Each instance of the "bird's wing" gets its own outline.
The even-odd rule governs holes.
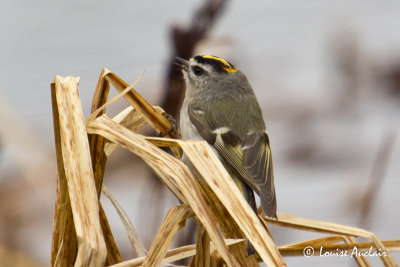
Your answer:
[[[229,120],[222,116],[221,112],[210,112],[204,104],[202,105],[189,105],[188,110],[188,114],[191,122],[203,138],[216,149],[229,165],[235,170],[242,180],[260,196],[263,209],[268,216],[276,217],[276,203],[273,173],[272,159],[268,136],[265,130],[257,132],[248,132],[245,134],[240,134],[234,129],[241,126],[236,125],[232,125],[232,118]],[[218,110],[218,104],[212,107]]]
[[[274,178],[272,156],[267,132],[266,131],[262,134],[250,133],[245,136],[242,143],[243,157],[243,166],[251,175],[256,184],[260,187],[260,191],[259,195],[261,200],[261,204],[264,211],[269,217],[276,217],[276,200],[274,182]]]

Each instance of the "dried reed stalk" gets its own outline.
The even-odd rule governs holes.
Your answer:
[[[79,78],[71,77],[64,78],[56,76],[54,83],[54,94],[56,102],[56,106],[58,110],[58,129],[56,130],[60,135],[60,144],[55,145],[60,147],[62,158],[57,161],[62,161],[62,165],[59,169],[64,168],[64,172],[61,176],[65,175],[66,179],[77,240],[78,241],[76,258],[74,262],[74,266],[100,266],[104,265],[106,258],[106,247],[100,224],[98,200],[92,167],[88,141],[78,89]],[[54,261],[57,265],[64,266],[65,262],[70,262],[70,259],[60,258]],[[64,254],[68,258],[68,251]],[[74,255],[74,250],[69,252]],[[60,206],[55,209],[59,210]]]
[[[344,236],[330,236],[326,237],[320,238],[317,239],[300,242],[295,243],[286,245],[282,247],[281,245],[280,249],[285,248],[303,248],[303,249],[307,246],[313,246],[317,247],[318,246],[331,244],[335,244],[339,242],[344,240]]]
[[[285,266],[284,262],[270,237],[264,228],[240,193],[236,186],[210,148],[205,142],[194,142],[170,140],[170,142],[177,142],[182,148],[185,153],[205,179],[208,185],[212,187],[219,199],[224,205],[237,224],[241,227],[246,236],[253,244],[264,261],[272,266]],[[148,157],[144,157],[136,148],[130,145],[138,145],[140,136],[119,125],[104,115],[102,116],[93,121],[88,122],[87,129],[89,133],[96,133],[103,136],[112,141],[119,143],[141,157],[151,166],[154,165]],[[162,154],[170,160],[164,164],[171,165],[175,161],[178,166],[182,163],[155,147],[142,138],[140,142],[143,150],[146,145],[148,152],[154,150],[152,157],[159,156]],[[190,203],[196,214],[195,206],[198,206],[199,201],[201,204],[200,198],[194,202]],[[200,190],[195,188],[195,184],[190,184],[193,188],[188,191],[193,192]],[[180,182],[185,182],[180,174]],[[173,189],[173,186],[169,186],[173,192],[178,190]],[[197,214],[199,219],[202,220],[202,215]],[[180,183],[178,181],[175,185],[179,187]],[[179,188],[183,191],[185,188]],[[214,230],[214,236],[217,232]],[[174,169],[178,169],[177,165]],[[217,216],[222,214],[214,214]],[[209,232],[210,236],[213,234]],[[233,264],[233,258],[231,258]]]
[[[128,102],[139,112],[140,112],[147,123],[160,133],[164,133],[166,137],[178,138],[173,130],[171,121],[170,121],[164,116],[158,113],[156,109],[145,100],[139,93],[132,89],[127,93],[125,97]],[[128,84],[115,74],[104,68],[102,71],[104,79],[110,83],[120,92],[121,92],[128,87]],[[172,152],[179,158],[181,157],[179,149],[171,148]]]
[[[254,213],[225,169],[222,164],[206,142],[182,141],[178,141],[185,154],[214,192],[237,224],[252,244],[265,263],[269,266],[287,266],[280,255],[276,246],[257,217]]]
[[[106,154],[104,150],[106,140],[101,136],[88,134],[94,177],[98,199],[100,198],[103,181],[107,160]],[[107,248],[107,253],[106,264],[108,265],[117,263],[122,261],[122,258],[114,240],[107,218],[100,202],[99,201],[100,209],[100,221]],[[94,117],[104,114],[106,110],[105,105],[108,101],[108,96],[110,87],[108,82],[104,78],[106,71],[102,70],[97,83],[93,97],[91,111]],[[101,107],[105,108],[100,109]]]
[[[370,267],[371,265],[365,256],[362,256],[358,257],[354,257],[355,260],[357,264],[361,267]],[[354,238],[350,236],[344,236],[343,238],[346,244],[352,244],[356,243]]]
[[[209,208],[202,196],[195,179],[186,166],[181,162],[145,140],[142,136],[132,132],[116,123],[105,115],[102,116],[88,123],[87,128],[88,133],[101,135],[113,142],[118,143],[143,159],[161,179],[168,188],[180,199],[182,203],[188,203],[194,212],[207,230],[211,239],[216,245],[219,252],[229,266],[239,266],[234,257],[230,254],[216,225],[215,221]]]
[[[197,240],[196,249],[195,266],[198,267],[209,267],[210,265],[210,239],[204,227],[199,223],[197,225]]]
[[[176,234],[180,229],[184,227],[188,218],[192,215],[192,211],[188,205],[183,205],[171,208],[168,212],[166,217],[160,228],[150,249],[141,267],[146,267],[159,266],[162,260],[165,256]]]
[[[111,193],[106,186],[103,185],[102,191],[105,196],[110,200],[117,212],[121,219],[123,223],[129,239],[135,251],[139,257],[144,257],[147,253],[146,249],[145,249],[143,244],[140,239],[135,227],[134,227],[132,223],[129,219],[128,216],[118,202]]]
[[[146,124],[146,122],[141,114],[135,110],[131,105],[130,107],[129,107],[125,109],[113,118],[114,121],[130,130],[135,132],[140,129],[140,128]],[[117,144],[109,142],[107,142],[104,147],[104,151],[108,158],[117,146]]]
[[[223,222],[223,230],[225,235],[226,233],[228,237],[243,237],[243,234],[242,234],[239,226],[233,225],[230,219],[225,219],[226,212],[215,216],[222,219],[217,219]],[[258,266],[257,261],[252,261],[247,256],[244,245],[240,243],[239,247],[233,247],[235,253],[234,253],[237,258],[242,265],[251,266]],[[179,144],[171,144],[171,142],[166,142],[165,139],[159,138],[147,138],[147,140],[151,141],[153,144],[164,147],[175,147]],[[119,77],[117,81],[119,81],[119,92],[126,89],[121,85],[128,85],[124,82],[121,82]],[[217,198],[215,198],[215,194],[212,194],[213,197],[208,201],[214,203]],[[109,72],[109,77],[117,77],[117,76]],[[116,116],[121,119],[125,117],[120,114]],[[262,229],[262,226],[259,222],[258,225],[259,229]],[[131,97],[126,97],[131,104]],[[264,230],[264,236],[269,237]],[[280,254],[278,253],[275,246],[275,254]],[[252,214],[252,211],[248,212],[247,210],[247,214]],[[241,234],[232,234],[234,233],[238,233],[238,230]],[[115,80],[114,85],[118,83]],[[203,188],[203,193],[204,195],[204,190],[208,190]],[[236,189],[236,185],[232,187]],[[282,258],[279,261],[283,262]],[[111,81],[111,78],[107,80]],[[216,212],[221,211],[220,209]],[[262,238],[258,240],[263,240]],[[265,259],[267,257],[264,255]],[[223,172],[224,170],[222,166]]]
[[[349,236],[355,236],[367,238],[371,240],[373,245],[376,249],[380,249],[387,252],[387,255],[383,256],[379,256],[385,266],[398,266],[390,253],[383,243],[372,233],[368,231],[358,228],[333,223],[298,217],[281,213],[277,213],[279,220],[267,217],[262,211],[263,210],[259,209],[259,217],[265,222],[267,222],[281,226],[311,231],[322,233],[337,234]],[[356,246],[359,243],[355,243]]]
[[[245,238],[244,233],[231,216],[212,189],[204,182],[200,183],[203,195],[207,202],[210,203],[210,207],[215,215],[215,219],[225,237],[237,239],[238,238]],[[230,250],[232,254],[236,257],[241,266],[255,267],[259,265],[255,255],[249,256],[247,255],[247,251],[245,243],[238,243],[230,246]],[[218,256],[216,254],[214,258],[216,260],[215,264],[217,264],[219,260]],[[213,263],[211,260],[211,266]]]
[[[59,115],[54,82],[51,86],[52,107],[56,155],[57,161],[57,190],[54,219],[51,255],[51,266],[73,266],[76,257],[77,245],[76,235],[68,191],[67,179],[66,178],[62,154]]]
[[[190,257],[196,255],[196,245],[186,245],[188,246],[184,246],[174,249],[168,250],[165,256],[162,260],[161,264],[167,264],[172,262]],[[145,259],[145,257],[139,257],[134,259],[125,261],[114,265],[108,266],[111,267],[137,267],[142,266],[143,263]],[[244,241],[243,239],[225,239],[225,244],[229,247],[230,247],[235,244],[240,243]],[[213,242],[211,242],[210,247],[211,251],[216,251]]]
[[[380,257],[385,266],[397,266],[389,251],[400,251],[400,240],[381,241],[372,233],[362,229],[278,213],[279,220],[266,217],[259,208],[259,218],[255,215],[216,156],[205,142],[184,141],[172,139],[142,136],[134,132],[147,122],[159,132],[168,132],[169,136],[174,136],[171,123],[161,109],[151,106],[130,86],[117,76],[103,68],[96,90],[92,106],[92,114],[86,122],[86,133],[84,127],[77,86],[78,79],[56,77],[56,83],[52,85],[52,97],[58,171],[56,211],[53,229],[52,266],[67,266],[83,264],[101,266],[105,261],[113,266],[157,266],[195,255],[191,262],[191,266],[221,266],[225,263],[229,266],[258,266],[255,256],[247,257],[244,236],[253,244],[261,259],[269,266],[286,266],[282,256],[296,256],[303,255],[305,247],[310,246],[317,250],[323,245],[324,251],[351,250],[356,246],[360,250],[367,250],[372,246],[387,252],[386,257]],[[148,253],[135,259],[122,262],[104,212],[98,202],[107,158],[112,152],[116,145],[120,145],[143,159],[180,201],[183,205],[170,209]],[[268,230],[267,223],[276,224],[280,226],[323,233],[335,235],[277,247]],[[197,232],[197,244],[170,250],[168,249],[177,232],[183,227],[187,219],[194,214],[199,225]],[[133,107],[126,109],[112,119],[104,115],[110,83],[117,88]],[[170,147],[176,157],[180,158],[179,147],[183,150],[197,172],[193,175],[187,166],[158,147]],[[371,266],[365,257],[357,257],[356,261],[359,266]],[[83,215],[88,216],[93,226],[88,230],[86,222],[82,221]],[[372,242],[355,242],[354,236],[368,238]],[[91,162],[88,145],[85,141],[85,134],[89,134]],[[235,239],[228,241],[223,239],[222,232],[225,237]],[[86,244],[94,245],[91,251]],[[102,231],[106,239],[105,249]],[[79,241],[77,248],[77,236]]]

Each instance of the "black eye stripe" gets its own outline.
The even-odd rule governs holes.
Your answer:
[[[198,66],[194,66],[192,67],[192,71],[195,75],[199,76],[203,74],[204,74],[205,70],[204,72],[204,69]]]

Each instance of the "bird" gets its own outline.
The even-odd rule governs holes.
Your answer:
[[[186,88],[185,95],[181,109],[179,126],[183,140],[205,140],[212,148],[252,209],[257,215],[257,208],[253,191],[259,195],[262,209],[268,217],[277,218],[277,206],[274,182],[273,164],[269,138],[266,128],[261,109],[254,92],[246,76],[231,63],[220,57],[209,55],[199,55],[186,60],[177,56],[175,62],[181,68]]]

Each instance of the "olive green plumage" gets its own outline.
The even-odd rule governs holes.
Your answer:
[[[188,61],[178,58],[177,61],[182,68],[186,86],[186,92],[180,115],[180,128],[183,139],[198,140],[205,140],[210,144],[252,208],[256,211],[253,189],[260,197],[262,209],[269,217],[276,217],[276,202],[272,158],[269,140],[265,127],[261,109],[253,91],[245,75],[228,62],[220,58],[212,56],[197,56]]]

